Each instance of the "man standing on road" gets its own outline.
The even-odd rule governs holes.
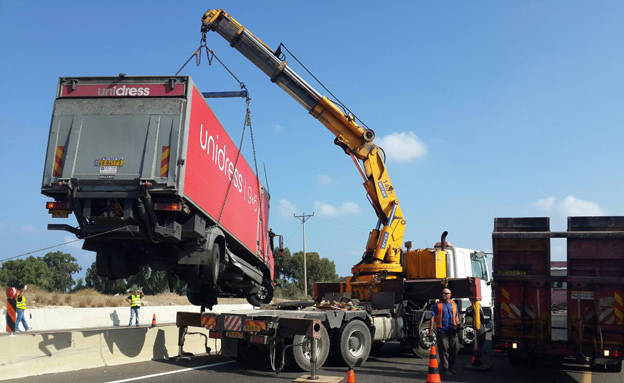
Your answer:
[[[447,376],[452,376],[457,373],[453,368],[459,348],[458,338],[459,322],[458,309],[456,303],[451,300],[451,290],[445,287],[442,292],[442,298],[437,304],[432,307],[432,315],[429,333],[432,336],[434,332],[434,327],[438,329],[436,333],[438,353],[440,355],[441,367],[441,374]]]
[[[132,324],[133,317],[136,316],[136,326],[139,326],[139,311],[141,304],[141,299],[144,295],[142,291],[135,289],[133,294],[127,297],[126,301],[131,304],[131,309],[129,325],[127,326],[131,326]]]
[[[24,293],[26,290],[26,285],[22,290],[20,290],[16,300],[16,316],[15,331],[18,332],[20,323],[22,323],[25,331],[29,331],[31,329],[26,321],[25,317],[26,303],[26,299]]]

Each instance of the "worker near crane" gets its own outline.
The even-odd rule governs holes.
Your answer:
[[[25,332],[31,329],[28,324],[25,318],[26,303],[26,299],[24,294],[28,286],[24,286],[23,290],[20,290],[16,300],[16,314],[15,331],[18,332],[20,323],[23,325]]]
[[[130,308],[131,308],[129,325],[127,326],[132,326],[133,317],[137,316],[136,317],[136,326],[139,326],[139,311],[141,304],[141,299],[144,295],[142,291],[138,289],[135,289],[133,294],[132,294],[125,299],[131,305]]]
[[[429,334],[433,335],[435,327],[437,329],[436,334],[438,353],[440,355],[441,367],[441,374],[447,376],[452,376],[457,373],[453,368],[459,348],[458,337],[459,327],[460,323],[458,313],[458,308],[455,302],[451,298],[451,290],[445,287],[442,291],[442,296],[440,301],[432,307],[431,315],[432,315]]]

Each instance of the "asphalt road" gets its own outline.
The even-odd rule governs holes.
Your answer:
[[[290,382],[304,373],[287,371],[276,376],[267,363],[255,364],[246,364],[218,355],[199,355],[188,361],[175,362],[170,360],[153,361],[92,369],[65,373],[53,374],[19,379],[20,383],[37,382],[55,383],[78,382],[130,382],[183,383],[204,381],[223,383],[256,382]],[[510,366],[505,355],[494,355],[489,347],[489,340],[483,350],[484,362],[492,367],[491,372],[476,372],[463,370],[463,366],[470,364],[471,354],[460,354],[455,367],[458,372],[456,376],[449,378],[442,376],[442,382],[454,382],[557,383],[607,383],[624,382],[624,373],[591,372],[588,366],[541,366],[519,367]],[[425,382],[427,378],[428,359],[418,359],[406,352],[401,352],[397,343],[389,343],[367,360],[365,364],[355,370],[356,383],[409,382]],[[316,375],[327,375],[344,377],[346,382],[346,368],[333,365],[326,365]]]

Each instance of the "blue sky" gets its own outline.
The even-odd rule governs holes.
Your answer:
[[[273,49],[282,42],[349,108],[372,129],[388,157],[387,164],[407,221],[405,240],[411,240],[416,248],[431,247],[446,229],[453,245],[492,251],[491,235],[494,217],[549,216],[553,230],[565,230],[565,217],[572,215],[624,215],[621,197],[624,184],[620,167],[624,137],[624,23],[624,2],[532,1],[429,2],[413,1],[376,2],[361,1],[189,1],[185,2],[141,1],[74,2],[68,1],[0,1],[1,72],[4,91],[0,95],[0,131],[3,138],[0,159],[4,169],[0,190],[4,207],[0,225],[4,259],[75,239],[67,232],[47,232],[47,223],[55,223],[44,208],[47,198],[40,194],[44,157],[58,76],[170,75],[176,72],[199,44],[201,16],[210,8],[223,8]],[[351,266],[359,261],[375,218],[352,160],[333,144],[333,136],[307,112],[215,33],[208,35],[208,45],[247,86],[253,99],[251,106],[258,161],[266,166],[272,200],[270,225],[284,236],[291,251],[302,250],[301,222],[292,215],[316,213],[307,223],[307,249],[335,261],[339,275],[349,275]],[[238,85],[215,61],[210,67],[205,59],[199,68],[191,62],[182,74],[191,76],[202,91],[237,90]],[[240,136],[245,110],[242,99],[211,101],[212,108],[236,142]],[[72,253],[86,271],[96,254],[80,250],[80,241],[52,249]],[[553,259],[564,260],[564,242],[553,242]],[[326,95],[290,58],[289,64]],[[243,152],[251,162],[249,135]]]

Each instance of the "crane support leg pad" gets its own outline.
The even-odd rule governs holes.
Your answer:
[[[294,383],[302,383],[306,382],[308,383],[312,382],[319,383],[340,383],[344,381],[344,377],[334,376],[324,376],[318,375],[317,374],[316,379],[313,380],[309,379],[311,375],[304,375],[298,378],[297,378],[292,381]]]

